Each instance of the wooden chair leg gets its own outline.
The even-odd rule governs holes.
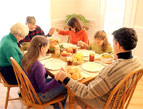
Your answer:
[[[63,109],[63,104],[62,106],[61,102],[58,102],[60,109]]]
[[[10,87],[7,88],[7,93],[5,103],[5,109],[7,109],[9,97]]]

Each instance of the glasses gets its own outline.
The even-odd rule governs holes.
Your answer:
[[[69,32],[70,31],[73,29],[69,28]]]

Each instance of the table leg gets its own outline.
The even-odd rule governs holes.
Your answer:
[[[71,89],[68,89],[69,101],[69,109],[75,109],[75,95],[69,90]]]

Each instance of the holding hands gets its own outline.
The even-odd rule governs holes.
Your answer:
[[[62,83],[67,76],[68,78],[68,76],[64,69],[62,67],[61,70],[55,75],[55,79],[58,81],[59,79]]]
[[[49,35],[50,35],[54,34],[55,30],[55,28],[53,26],[49,31]]]

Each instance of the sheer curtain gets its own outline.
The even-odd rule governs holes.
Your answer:
[[[125,10],[125,6],[126,0],[106,0],[105,16],[104,23],[104,28],[107,33],[108,34],[110,35],[113,31],[117,29],[122,27],[123,25]]]
[[[108,36],[108,39],[111,45],[114,43],[112,43],[113,39],[113,36],[111,35],[113,31],[114,31],[122,27],[123,27],[124,20],[125,14],[125,10],[126,0],[106,0],[105,10],[104,23],[104,29]]]
[[[0,3],[0,15],[1,13],[0,20],[0,40],[5,35],[9,33],[11,25],[17,22],[25,23],[26,17],[27,16],[35,16],[37,22],[37,26],[38,25],[42,28],[45,33],[46,34],[47,34],[51,26],[50,19],[50,0],[40,0],[42,1],[36,0],[1,0]]]

